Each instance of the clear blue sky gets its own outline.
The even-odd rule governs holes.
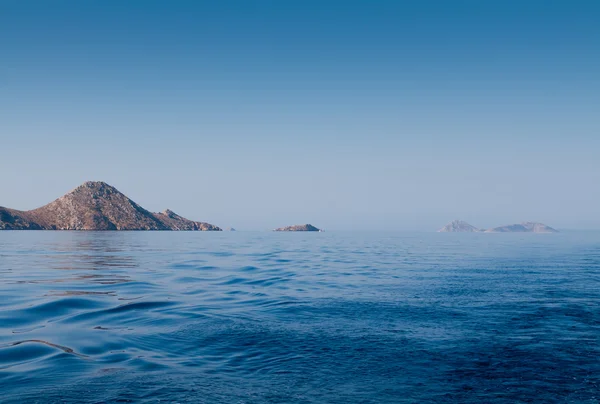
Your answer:
[[[348,1],[251,1],[0,0],[0,205],[27,210],[51,201],[85,180],[105,180],[150,210],[170,209],[190,218],[242,229],[261,229],[306,222],[329,229],[435,229],[457,217],[483,227],[535,219],[560,228],[600,228],[600,1],[499,1]]]

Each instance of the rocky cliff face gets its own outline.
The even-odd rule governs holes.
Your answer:
[[[315,227],[310,224],[306,224],[304,225],[296,225],[279,228],[278,228],[273,231],[319,231],[321,230]]]
[[[458,220],[454,220],[446,225],[442,228],[437,231],[440,232],[480,232],[481,230],[475,227],[464,221]]]
[[[153,213],[146,210],[131,200],[115,188],[103,182],[86,182],[60,198],[49,204],[37,209],[29,211],[19,211],[0,207],[0,229],[7,230],[151,230],[220,230],[219,228],[208,223],[196,222],[186,219],[168,210],[161,213]]]
[[[485,232],[490,233],[516,232],[544,233],[557,233],[557,230],[546,225],[541,223],[533,222],[523,222],[523,223],[504,226],[494,228],[486,230]]]

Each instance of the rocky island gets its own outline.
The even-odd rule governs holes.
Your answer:
[[[557,233],[557,230],[541,223],[533,222],[524,222],[519,224],[515,224],[487,229],[479,229],[461,220],[455,220],[438,230],[438,232],[474,232],[497,233],[518,232],[541,233]]]
[[[208,223],[192,221],[182,217],[169,210],[158,213],[152,213],[141,207],[115,188],[103,182],[90,182],[85,183],[58,199],[42,207],[28,211],[22,211],[0,207],[0,230],[159,230],[204,231],[220,231],[220,228]]]
[[[274,231],[281,232],[289,232],[308,231],[312,231],[317,232],[321,231],[321,230],[310,224],[305,224],[303,225],[296,225],[290,226],[274,229]]]

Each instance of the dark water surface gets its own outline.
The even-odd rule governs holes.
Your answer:
[[[1,403],[50,402],[331,403],[466,402],[600,402],[600,233],[523,234],[231,233],[105,232],[0,232],[0,399]]]

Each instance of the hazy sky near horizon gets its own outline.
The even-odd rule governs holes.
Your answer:
[[[560,228],[600,228],[600,1],[461,1],[340,1],[334,0],[246,1],[68,1],[0,0],[0,205],[26,210],[45,204],[87,180],[105,180],[148,209],[158,211],[168,208],[189,218],[242,229],[261,229],[306,222],[328,229],[433,230],[458,217],[482,228],[533,219]]]

